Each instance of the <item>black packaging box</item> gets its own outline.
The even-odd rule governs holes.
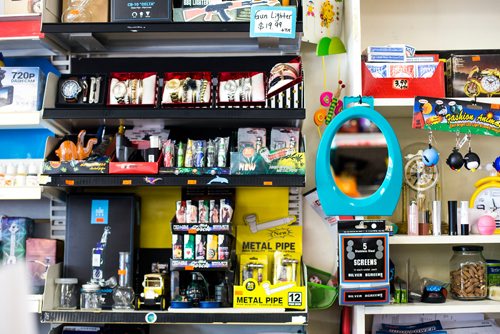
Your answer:
[[[164,1],[151,0],[147,1],[143,0],[111,0],[111,22],[167,22],[171,21],[172,16],[171,1]]]
[[[482,82],[491,81],[495,83],[492,87],[486,87],[486,89],[498,86],[500,79],[498,70],[500,70],[500,54],[488,54],[451,55],[447,60],[446,66],[447,88],[447,96],[454,97],[467,97],[464,90],[468,81],[468,77],[476,65],[478,69],[476,76],[480,75],[480,72],[491,70],[491,74],[490,78],[485,78],[486,74],[481,77],[486,81],[482,81],[480,77],[476,78],[478,82]],[[483,91],[477,96],[482,97],[489,96],[486,92]],[[500,88],[491,94],[495,96],[500,94]]]
[[[111,227],[111,233],[108,237],[103,257],[103,278],[106,280],[113,276],[117,277],[119,261],[119,252],[130,251],[131,269],[131,286],[135,281],[135,268],[137,256],[136,251],[139,247],[140,223],[140,199],[134,195],[128,194],[70,194],[67,201],[67,211],[66,242],[69,247],[65,247],[64,260],[64,277],[77,278],[80,286],[90,281],[92,274],[92,250],[101,239],[105,226]],[[105,299],[104,308],[111,308],[113,303],[110,293]],[[92,220],[99,223],[92,224]]]

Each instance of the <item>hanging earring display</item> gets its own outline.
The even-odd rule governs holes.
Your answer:
[[[456,145],[453,149],[451,154],[448,157],[446,161],[447,165],[453,170],[459,171],[460,169],[464,164],[464,159],[462,155],[459,151],[459,148],[464,144],[460,145],[459,138],[459,134],[457,131],[457,136]]]
[[[469,147],[468,152],[464,157],[464,162],[465,168],[472,171],[473,172],[477,170],[479,168],[480,164],[480,160],[479,155],[471,151],[471,136],[470,134],[468,135],[469,139]]]
[[[432,131],[430,131],[429,134],[429,147],[423,151],[422,155],[422,159],[425,166],[430,167],[432,167],[436,165],[439,161],[439,153],[434,147],[433,149],[432,142],[433,138]]]

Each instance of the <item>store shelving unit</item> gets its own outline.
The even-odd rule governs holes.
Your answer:
[[[305,176],[295,175],[222,175],[218,177],[211,175],[176,175],[172,174],[138,175],[112,175],[108,174],[104,175],[59,175],[42,175],[41,185],[55,187],[104,187],[149,186],[193,186],[216,187],[234,187],[245,186],[268,187],[303,187],[305,184]]]
[[[285,55],[291,59],[300,49],[302,25],[298,22],[296,39],[249,39],[249,23],[95,23],[61,24],[54,13],[60,2],[56,0],[47,0],[44,19],[42,33],[56,43],[62,45],[71,57],[71,73],[107,73],[115,71],[152,71],[160,73],[172,71],[195,71],[206,70],[207,65],[216,69],[224,67],[228,71],[246,70],[253,71],[278,62]],[[43,110],[42,120],[56,124],[70,133],[84,129],[90,130],[104,124],[109,127],[121,125],[134,125],[146,122],[164,125],[166,128],[185,129],[189,126],[194,134],[202,129],[216,133],[229,133],[236,128],[246,126],[287,126],[300,127],[305,117],[305,108],[242,107],[174,108],[148,107],[130,108],[124,107],[60,108],[52,100]],[[83,188],[110,188],[114,190],[118,188],[162,186],[185,187],[304,187],[305,175],[181,175],[159,173],[155,175],[43,175],[40,182],[45,188],[56,189],[61,188],[68,192],[79,191]],[[215,310],[192,309],[154,312],[157,317],[156,324],[230,324],[299,326],[301,331],[307,323],[307,310],[299,312],[280,309],[242,309],[222,308]],[[147,324],[149,311],[118,312],[114,311],[87,312],[79,310],[73,311],[53,310],[51,296],[54,287],[50,286],[45,292],[41,322],[56,324],[72,323],[77,324],[105,323],[110,324]],[[196,263],[170,263],[180,270],[199,269]],[[221,58],[232,54],[241,58],[228,61]],[[259,62],[250,60],[254,55],[267,56]],[[208,57],[217,53],[220,59]],[[222,56],[220,44],[225,45]],[[130,63],[130,56],[138,60]],[[57,96],[54,90],[51,96]],[[172,59],[179,56],[186,58]]]
[[[223,309],[194,309],[174,311],[154,311],[157,317],[155,324],[159,325],[164,324],[174,324],[178,323],[183,324],[241,324],[253,325],[262,324],[297,325],[303,325],[307,323],[307,312],[285,312],[280,309],[275,310],[255,309],[239,309],[225,308]],[[75,311],[45,311],[41,313],[43,321],[55,324],[70,323],[90,324],[95,323],[118,324],[146,324],[146,316],[152,311],[130,311],[126,312],[106,311],[95,312]]]
[[[57,122],[67,127],[78,128],[82,128],[89,125],[102,124],[113,126],[117,126],[121,124],[127,125],[131,125],[139,120],[153,120],[162,121],[170,126],[175,125],[181,125],[201,123],[205,125],[209,124],[213,126],[225,126],[229,125],[234,127],[251,123],[254,124],[276,124],[293,126],[297,126],[301,120],[305,119],[305,109],[301,108],[296,109],[274,108],[219,108],[215,107],[205,108],[126,108],[108,107],[110,108],[81,109],[47,108],[44,110],[43,119]]]
[[[495,27],[491,27],[492,31],[500,26],[493,18],[500,8],[497,2],[488,0],[475,7],[474,12],[466,11],[466,1],[452,1],[448,0],[437,2],[426,0],[416,3],[402,2],[395,0],[386,0],[382,7],[379,2],[368,0],[355,0],[346,2],[346,29],[345,33],[348,53],[348,80],[347,95],[359,96],[362,92],[361,59],[361,51],[369,45],[381,45],[398,43],[411,45],[427,53],[443,50],[483,50],[500,49],[500,45],[493,35],[486,33],[480,37],[464,26],[448,29],[456,21],[468,20],[495,21]],[[470,244],[485,245],[485,250],[490,254],[496,254],[500,244],[499,235],[439,236],[415,236],[398,235],[390,237],[391,251],[391,259],[397,264],[403,265],[407,258],[411,258],[412,264],[417,266],[422,277],[438,277],[443,280],[448,274],[447,267],[452,245]],[[353,334],[363,334],[371,329],[365,327],[365,316],[380,314],[483,313],[500,313],[500,303],[493,301],[462,302],[449,299],[445,304],[432,305],[424,303],[371,306],[354,306]],[[414,98],[376,98],[374,102],[375,109],[388,119],[395,128],[402,148],[416,142],[426,142],[427,133],[410,129],[414,102]],[[452,174],[443,166],[443,203],[450,199],[468,199],[473,182],[486,175]],[[454,139],[453,134],[437,134],[439,139],[436,145],[442,150],[453,145]],[[499,104],[500,98],[478,98],[476,102]],[[474,138],[477,147],[482,143],[479,135]],[[461,9],[449,15],[451,6]],[[486,143],[490,148],[492,140],[486,139]],[[488,156],[486,150],[478,154]],[[458,98],[467,101],[471,98]],[[446,219],[446,211],[442,219]]]

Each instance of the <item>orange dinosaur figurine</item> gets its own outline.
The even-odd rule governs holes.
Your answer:
[[[91,154],[93,146],[97,143],[97,139],[93,138],[89,139],[86,146],[84,148],[84,139],[86,131],[82,129],[78,135],[77,144],[76,144],[69,140],[64,141],[55,152],[61,161],[84,160]]]

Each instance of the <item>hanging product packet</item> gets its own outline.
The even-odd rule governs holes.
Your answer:
[[[355,305],[378,304],[389,303],[390,298],[389,283],[389,233],[385,232],[385,220],[344,220],[338,222],[339,250],[339,270],[340,296],[339,303],[342,305]]]

